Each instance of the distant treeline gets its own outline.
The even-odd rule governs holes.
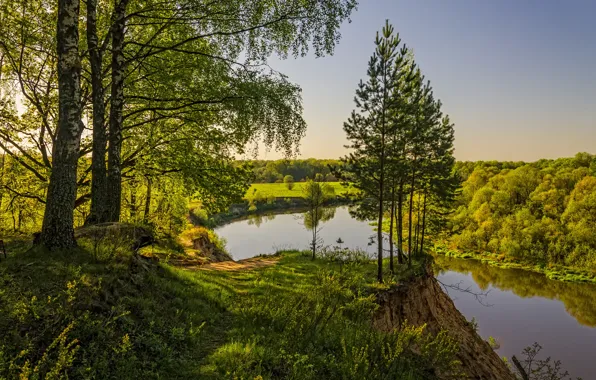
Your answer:
[[[550,160],[544,159],[533,163],[488,161],[482,162],[458,162],[455,167],[463,182],[450,222],[449,238],[453,248],[482,252],[488,251],[514,258],[549,264],[557,264],[596,269],[596,155],[578,153],[575,157]]]
[[[305,159],[256,160],[248,161],[239,161],[242,163],[250,163],[253,168],[253,183],[282,183],[285,176],[291,175],[296,183],[309,179],[314,179],[317,174],[321,174],[323,181],[330,182],[334,182],[338,180],[333,174],[331,168],[338,167],[342,164],[339,160],[329,159],[317,159],[311,158]]]

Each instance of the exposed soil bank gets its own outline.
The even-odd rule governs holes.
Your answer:
[[[442,289],[440,285],[434,277],[430,268],[425,275],[414,278],[408,282],[396,286],[378,294],[377,299],[380,306],[373,320],[375,327],[383,331],[389,331],[401,327],[406,321],[410,325],[418,326],[425,325],[428,332],[436,334],[443,330],[447,330],[452,337],[457,340],[460,346],[458,357],[462,364],[464,370],[470,379],[497,380],[514,380],[515,378],[507,366],[489,344],[481,338],[470,324],[457,309],[451,299]]]

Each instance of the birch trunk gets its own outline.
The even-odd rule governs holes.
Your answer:
[[[50,250],[74,247],[76,244],[73,225],[77,185],[77,166],[82,128],[81,117],[81,100],[80,77],[81,65],[79,55],[79,33],[78,29],[79,7],[79,0],[59,0],[58,7],[57,42],[58,70],[59,111],[57,136],[52,155],[53,165],[49,184],[41,237],[41,242]]]
[[[90,214],[86,222],[91,224],[107,222],[106,187],[106,136],[104,94],[102,82],[102,52],[98,44],[97,27],[97,0],[87,0],[87,36],[89,51],[89,57],[91,69],[91,75],[93,114],[92,122],[93,136],[93,143],[91,172],[92,176],[91,185],[91,199]]]
[[[112,59],[111,63],[112,75],[109,123],[108,171],[107,176],[107,214],[108,221],[115,222],[119,221],[121,210],[121,162],[122,132],[124,97],[125,61],[123,52],[124,44],[126,8],[129,0],[122,0],[116,4],[114,14],[114,22],[112,32]]]

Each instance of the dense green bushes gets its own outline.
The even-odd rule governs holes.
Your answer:
[[[481,162],[473,163],[458,163],[457,167],[464,180],[456,211],[450,221],[451,242],[453,247],[463,250],[504,254],[509,258],[549,264],[556,264],[596,269],[596,157],[588,154],[579,154],[573,159],[543,160],[530,164]]]

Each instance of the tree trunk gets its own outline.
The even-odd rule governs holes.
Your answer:
[[[4,190],[3,191],[4,182],[6,174],[5,164],[6,160],[6,153],[3,153],[1,157],[2,157],[0,169],[0,227],[1,229],[4,224],[4,215],[2,211],[3,210]],[[2,68],[1,62],[2,63],[0,59],[0,73]],[[1,78],[1,73],[0,75],[0,80]],[[1,80],[0,83],[1,85]],[[1,97],[1,92],[0,95]]]
[[[91,170],[91,199],[90,214],[87,220],[89,224],[101,223],[107,221],[106,186],[106,136],[104,94],[102,80],[102,52],[98,46],[97,25],[97,0],[87,0],[87,38],[89,50],[89,57],[91,69],[91,81],[92,89],[91,93],[93,106],[92,129],[93,127],[93,144]]]
[[[151,205],[152,189],[152,181],[150,177],[147,177],[147,184],[146,199],[144,213],[144,222],[148,222],[149,218]]]
[[[107,176],[107,217],[108,221],[116,222],[119,221],[121,210],[121,162],[122,132],[124,97],[125,61],[123,53],[125,30],[125,17],[128,0],[121,0],[115,5],[114,18],[114,23],[112,29],[112,59],[111,63],[112,75],[109,123],[108,171]]]
[[[379,198],[378,221],[377,231],[378,253],[378,259],[377,257],[378,265],[378,281],[382,283],[383,277],[382,273],[383,259],[383,235],[382,230],[384,209],[383,205],[384,199],[383,195],[384,187],[384,172],[383,164],[381,164],[380,184],[379,193]]]
[[[411,266],[412,250],[412,222],[413,200],[414,190],[415,174],[415,170],[416,169],[412,168],[412,172],[410,185],[409,212],[409,224],[408,229],[409,227],[408,238],[408,265]]]
[[[390,273],[394,275],[394,258],[393,235],[394,237],[393,229],[394,225],[395,205],[395,187],[392,183],[391,198],[390,223],[389,242],[390,260],[389,264],[390,268]]]
[[[136,222],[137,212],[137,203],[136,190],[137,184],[136,180],[132,180],[130,184],[130,218],[133,223]]]
[[[52,157],[52,170],[47,195],[41,238],[41,242],[49,249],[71,248],[76,245],[73,226],[77,184],[77,164],[82,130],[81,107],[80,70],[78,21],[79,17],[79,0],[59,0],[58,7],[57,42],[59,107],[58,126]]]
[[[420,216],[421,212],[420,203],[420,195],[419,193],[419,198],[417,202],[416,208],[417,216],[415,234],[415,245],[414,250],[415,254],[416,254],[420,253],[418,249],[419,245],[420,229]]]
[[[398,197],[398,208],[396,217],[397,219],[397,226],[398,248],[398,263],[403,265],[403,179],[400,179],[400,183]]]
[[[423,209],[422,226],[421,239],[420,248],[420,252],[423,253],[424,242],[425,234],[426,220],[427,200],[428,188],[425,188],[424,197]]]

